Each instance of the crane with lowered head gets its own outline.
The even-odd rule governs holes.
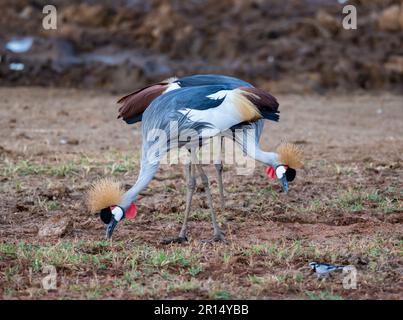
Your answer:
[[[280,181],[286,193],[288,189],[288,182],[294,179],[297,168],[302,167],[300,150],[292,144],[281,145],[277,152],[264,152],[259,145],[259,139],[262,132],[264,119],[275,121],[279,120],[278,102],[272,95],[239,79],[217,75],[198,75],[177,79],[173,79],[146,87],[123,97],[119,102],[123,104],[119,111],[119,116],[128,123],[142,122],[142,132],[143,138],[141,167],[137,183],[124,194],[112,183],[95,184],[89,195],[92,212],[100,210],[101,218],[107,225],[107,237],[110,238],[118,222],[125,217],[133,217],[136,211],[134,203],[137,196],[151,181],[158,169],[161,159],[173,146],[186,147],[191,153],[191,161],[185,169],[188,182],[185,216],[179,237],[167,239],[163,243],[182,242],[187,240],[187,223],[193,194],[195,187],[195,170],[198,171],[203,182],[210,209],[214,234],[208,241],[217,241],[224,240],[224,235],[217,223],[207,176],[195,157],[195,149],[199,147],[203,139],[226,133],[227,137],[234,139],[249,156],[268,165],[267,174]],[[162,142],[157,139],[145,139],[156,129],[169,132],[168,137],[189,137],[189,133],[196,136],[191,145],[187,139],[176,144],[171,141]],[[256,131],[254,136],[244,140],[237,139],[232,132],[237,128],[250,128]],[[223,204],[222,173],[222,163],[216,166],[221,199]],[[175,121],[178,125],[175,133],[171,131],[170,121]],[[104,193],[117,194],[113,200]]]

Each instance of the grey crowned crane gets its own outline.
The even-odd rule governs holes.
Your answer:
[[[118,222],[123,218],[133,216],[135,211],[134,202],[139,194],[150,182],[158,170],[162,157],[173,147],[185,147],[191,152],[192,160],[187,166],[186,170],[188,181],[185,216],[179,237],[171,239],[167,239],[166,243],[187,241],[187,224],[195,183],[194,172],[196,168],[203,182],[210,209],[214,233],[213,237],[207,241],[217,241],[224,240],[224,235],[217,223],[207,176],[195,157],[194,151],[204,139],[223,134],[240,126],[249,126],[257,128],[257,136],[260,137],[264,119],[278,121],[279,117],[278,104],[273,96],[238,79],[212,75],[210,76],[192,76],[201,78],[206,77],[222,77],[231,83],[209,85],[183,86],[179,85],[187,82],[180,79],[147,87],[123,98],[131,103],[125,103],[120,111],[120,115],[126,122],[131,123],[141,120],[143,140],[141,166],[139,176],[134,186],[121,196],[111,199],[104,195],[108,188],[95,186],[90,195],[92,199],[92,211],[101,210],[101,218],[107,225],[107,237],[110,238]],[[259,146],[258,138],[247,139],[247,143],[237,140],[234,135],[227,135],[235,140],[249,156],[269,166],[268,174],[277,178],[281,183],[285,192],[288,192],[288,181],[293,179],[295,175],[295,169],[301,165],[299,150],[292,145],[284,145],[277,153],[263,151]],[[167,141],[158,138],[154,132],[166,132]],[[174,129],[170,125],[173,121],[177,124]],[[187,77],[188,83],[192,82],[192,77]],[[143,96],[140,100],[139,93]],[[107,200],[111,202],[106,205]]]
[[[170,78],[162,82],[150,85],[135,91],[125,96],[117,101],[123,105],[119,109],[119,113],[118,118],[122,118],[127,124],[133,124],[142,120],[142,115],[145,110],[154,99],[163,94],[179,88],[212,85],[225,85],[229,88],[235,89],[242,86],[247,87],[253,87],[252,85],[238,78],[223,75],[213,74],[202,74],[200,75],[193,75],[180,78]],[[223,172],[223,164],[220,162],[214,164],[216,171],[219,191],[221,208],[225,208],[224,192],[222,176]],[[261,119],[253,123],[246,123],[238,125],[237,129],[245,128],[246,129],[251,129],[256,131],[256,138],[258,143],[265,121]],[[188,181],[188,187],[194,189],[195,183],[193,174]]]
[[[211,74],[203,74],[201,75],[193,75],[180,78],[171,78],[156,84],[150,85],[135,91],[121,98],[118,102],[122,104],[119,110],[119,114],[118,118],[122,118],[126,123],[131,124],[141,121],[143,112],[156,97],[168,92],[179,88],[210,85],[225,85],[232,89],[240,87],[254,87],[249,83],[237,78],[223,75]],[[264,124],[264,119],[260,119],[255,122],[249,123],[242,123],[232,128],[232,132],[236,129],[246,129],[254,131],[256,136],[256,142],[258,145]],[[220,162],[214,164],[217,174],[217,180],[219,189],[221,208],[225,208],[224,191],[222,180],[223,166]],[[266,171],[272,179],[276,178],[273,168],[268,167]],[[287,173],[290,180],[293,173],[295,177],[295,171],[290,168]],[[193,189],[195,182],[190,181]]]

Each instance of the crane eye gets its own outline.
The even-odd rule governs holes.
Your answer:
[[[284,174],[286,173],[286,170],[284,166],[281,165],[277,167],[276,170],[276,175],[278,179],[282,179]]]

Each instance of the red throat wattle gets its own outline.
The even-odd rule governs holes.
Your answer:
[[[273,167],[269,166],[266,169],[266,173],[268,177],[272,179],[276,179],[277,177],[275,171],[275,169]],[[287,170],[288,166],[285,165],[284,166]]]
[[[133,203],[132,203],[125,213],[125,218],[129,220],[134,219],[137,215],[137,208],[135,204]],[[112,210],[117,206],[112,206],[111,209]]]
[[[137,213],[137,208],[135,204],[133,202],[125,213],[125,218],[131,220],[129,219],[134,219],[136,217]]]
[[[270,166],[269,165],[266,169],[266,173],[269,178],[274,179],[276,178],[276,176],[274,168]]]

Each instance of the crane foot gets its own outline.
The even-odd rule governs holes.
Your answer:
[[[166,245],[174,243],[183,243],[188,241],[187,237],[174,237],[172,238],[166,238],[162,239],[160,243]]]
[[[211,238],[204,240],[202,240],[202,244],[203,243],[222,242],[226,244],[228,244],[228,241],[225,239],[224,232],[220,230],[221,231],[216,232]]]

